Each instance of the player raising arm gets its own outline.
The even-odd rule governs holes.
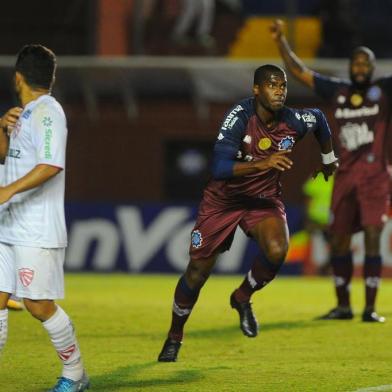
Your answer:
[[[366,322],[384,322],[385,318],[375,313],[375,301],[381,275],[382,263],[380,252],[380,238],[382,229],[387,217],[390,197],[389,180],[385,144],[392,101],[392,77],[372,80],[375,63],[374,53],[367,47],[358,47],[351,53],[349,71],[350,81],[321,75],[307,68],[301,60],[291,50],[283,33],[283,22],[278,20],[271,27],[271,34],[277,45],[288,70],[300,81],[326,100],[329,104],[332,112],[331,129],[338,149],[340,166],[336,174],[332,198],[331,249],[331,263],[333,271],[337,301],[337,306],[320,319],[353,319],[353,313],[351,308],[349,288],[353,272],[353,265],[350,245],[352,233],[363,230],[365,237],[365,258],[364,263],[365,303],[361,319]]]
[[[191,234],[190,259],[186,272],[180,279],[175,290],[172,311],[172,320],[168,335],[157,361],[168,362],[176,361],[183,337],[184,326],[197,300],[200,290],[208,278],[219,254],[230,248],[236,228],[240,226],[243,231],[257,242],[261,251],[261,258],[255,261],[239,288],[234,290],[230,298],[231,307],[238,312],[240,319],[240,327],[244,335],[254,338],[258,333],[258,324],[251,307],[250,298],[254,292],[261,289],[274,279],[285,259],[288,247],[288,231],[284,206],[281,197],[280,177],[282,172],[290,169],[293,163],[289,155],[295,144],[309,132],[314,133],[321,147],[323,165],[321,169],[326,179],[334,172],[337,166],[337,160],[332,149],[331,137],[328,125],[321,111],[317,109],[296,110],[284,106],[287,93],[287,81],[285,71],[274,65],[263,65],[256,70],[254,76],[253,97],[242,100],[228,113],[222,124],[215,144],[212,171],[213,178],[206,186],[195,226]]]

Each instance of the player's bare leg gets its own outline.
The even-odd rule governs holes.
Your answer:
[[[61,307],[55,304],[54,300],[38,300],[24,299],[24,303],[27,310],[37,319],[41,321],[43,326],[48,333],[52,343],[63,365],[62,377],[59,378],[58,382],[51,392],[70,392],[83,391],[89,388],[89,380],[85,373],[81,358],[78,342],[77,342],[73,325],[70,319]]]
[[[158,361],[163,362],[175,362],[182,343],[184,326],[189,317],[194,306],[198,298],[201,289],[207,280],[216,261],[217,256],[215,255],[208,258],[197,260],[191,259],[188,265],[185,273],[179,280],[175,289],[172,313],[172,320],[168,335],[163,347],[158,357]]]
[[[350,247],[351,241],[351,234],[333,234],[331,237],[331,263],[335,287],[335,291],[337,299],[337,306],[325,314],[317,318],[321,320],[348,320],[353,318],[350,302],[350,287],[353,271],[353,266],[352,255]]]
[[[7,303],[9,298],[11,294],[3,292],[0,292],[0,355],[5,344],[7,339],[8,327],[8,314]]]
[[[252,309],[250,299],[253,293],[261,289],[271,281],[273,280],[283,263],[287,253],[288,247],[288,229],[285,220],[275,217],[269,217],[260,222],[251,230],[251,234],[259,244],[262,254],[259,260],[255,260],[250,270],[239,288],[234,291],[230,298],[231,307],[238,311],[240,319],[240,327],[245,336],[254,337],[258,335],[258,323]]]
[[[362,314],[362,320],[366,322],[385,322],[385,318],[378,315],[375,311],[375,303],[378,289],[381,277],[382,267],[382,262],[380,254],[380,240],[382,228],[378,226],[367,226],[364,228],[365,238],[365,256],[363,274],[365,282],[365,302],[366,302],[364,310]]]

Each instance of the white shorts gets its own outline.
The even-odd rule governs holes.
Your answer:
[[[63,269],[65,253],[65,248],[37,248],[0,243],[0,291],[10,293],[22,298],[37,300],[51,300],[64,298],[64,274]]]

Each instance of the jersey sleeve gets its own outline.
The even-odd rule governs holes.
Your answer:
[[[314,90],[316,94],[327,100],[332,99],[339,87],[341,87],[343,83],[340,79],[319,74],[315,72],[314,77]]]
[[[245,132],[247,124],[247,117],[243,109],[239,104],[235,108],[226,115],[222,124],[216,141],[214,147],[212,165],[212,174],[215,179],[226,179],[232,177],[233,173],[233,167],[235,163],[235,159],[240,148],[243,136]]]
[[[322,144],[327,141],[331,138],[331,132],[327,121],[322,111],[313,107],[312,109],[304,109],[295,113],[296,118],[300,124],[296,127],[298,132],[301,138],[310,132],[313,133],[320,144]]]
[[[65,117],[62,111],[54,107],[46,106],[42,107],[38,107],[36,111],[33,112],[32,123],[32,137],[36,152],[37,164],[45,164],[55,166],[64,169],[65,165],[67,130]]]
[[[378,83],[385,93],[389,98],[390,99],[392,99],[392,75],[390,76],[379,79]]]

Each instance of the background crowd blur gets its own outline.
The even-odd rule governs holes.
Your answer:
[[[68,269],[147,271],[180,271],[187,262],[188,238],[198,201],[208,176],[212,147],[222,115],[236,101],[251,94],[253,69],[265,62],[281,63],[268,29],[276,16],[286,21],[288,39],[298,55],[314,68],[328,74],[347,76],[348,57],[352,48],[360,44],[370,46],[377,53],[379,73],[388,73],[392,66],[392,23],[392,0],[278,0],[42,0],[4,3],[0,16],[0,82],[0,109],[4,112],[13,102],[11,79],[14,55],[24,43],[41,43],[53,49],[60,59],[55,94],[67,111],[70,132],[67,160],[67,214],[70,238],[67,262]],[[294,173],[282,178],[293,240],[289,256],[288,272],[313,271],[309,239],[296,235],[306,226],[306,201],[302,186],[320,159],[310,137],[293,153]],[[239,234],[233,251],[217,269],[223,272],[238,272],[246,269],[246,260],[254,250],[248,240]],[[288,105],[297,107],[316,106],[330,114],[325,104],[289,77]],[[385,244],[386,264],[392,266],[392,251]],[[315,253],[325,259],[325,243]],[[385,237],[389,239],[392,229],[387,227]]]

